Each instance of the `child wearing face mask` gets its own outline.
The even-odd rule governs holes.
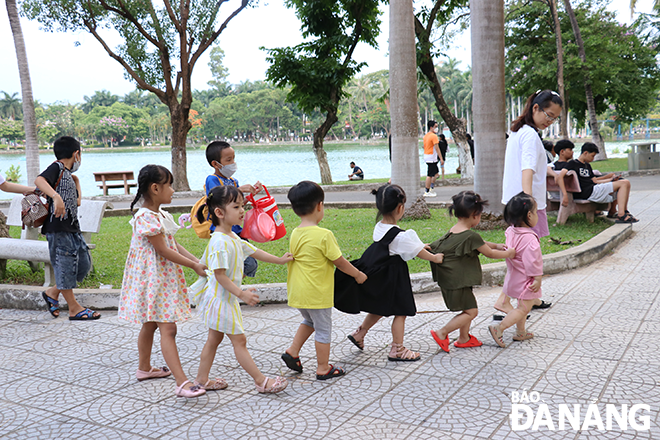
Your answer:
[[[214,168],[214,173],[206,177],[205,190],[207,198],[212,189],[220,185],[237,187],[243,193],[249,193],[253,195],[259,193],[263,188],[262,184],[258,181],[253,185],[247,184],[240,186],[238,180],[232,177],[237,170],[237,165],[235,161],[235,150],[231,147],[229,143],[222,141],[214,141],[209,144],[206,149],[206,157],[210,166]],[[244,275],[250,277],[254,277],[256,273],[258,265],[256,260],[249,256],[245,260]],[[241,225],[233,225],[232,230],[236,235],[240,235],[242,229]],[[212,234],[215,230],[215,226],[211,223],[210,230]]]

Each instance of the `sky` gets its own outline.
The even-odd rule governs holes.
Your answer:
[[[107,90],[121,96],[135,89],[135,84],[125,78],[124,70],[119,63],[109,57],[100,44],[89,34],[81,31],[75,33],[45,32],[37,22],[22,18],[21,23],[25,39],[34,97],[42,103],[66,102],[75,103],[84,102],[84,96],[92,96],[96,90]],[[220,36],[219,43],[225,52],[224,64],[229,70],[229,81],[235,84],[248,80],[253,81],[265,79],[265,74],[268,64],[265,59],[266,53],[258,48],[264,46],[270,48],[292,46],[301,42],[300,23],[292,10],[285,8],[280,0],[260,1],[257,7],[244,10],[234,18]],[[0,90],[9,93],[20,92],[20,84],[12,36],[5,7],[0,4]],[[382,9],[382,27],[377,50],[365,44],[357,46],[354,58],[368,63],[361,73],[368,73],[388,68],[388,11],[385,5]],[[456,39],[453,46],[443,50],[451,57],[460,60],[459,68],[464,69],[471,65],[469,29]],[[206,89],[211,76],[207,65],[208,61],[208,51],[197,64],[193,73],[193,89]],[[631,23],[629,0],[612,0],[608,9],[617,12],[617,19],[623,23]],[[653,0],[637,0],[637,12],[651,12]],[[239,0],[232,0],[223,7],[225,15],[238,4]],[[119,42],[116,38],[110,45],[114,46]],[[416,1],[416,5],[424,2]]]

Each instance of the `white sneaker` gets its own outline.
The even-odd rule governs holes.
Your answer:
[[[431,191],[427,192],[426,192],[422,195],[425,197],[435,197],[438,195],[435,192]]]

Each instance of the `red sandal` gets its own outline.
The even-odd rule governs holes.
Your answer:
[[[459,343],[457,340],[454,344],[455,347],[460,348],[478,347],[483,345],[483,343],[477,339],[477,338],[472,335],[469,335],[469,339],[468,341],[464,343]]]

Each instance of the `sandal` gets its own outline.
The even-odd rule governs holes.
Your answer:
[[[404,344],[392,343],[391,346],[391,350],[388,356],[388,361],[397,361],[412,362],[417,361],[421,359],[420,353],[411,351],[402,345]]]
[[[198,385],[194,385],[187,389],[184,388],[186,384],[191,383],[187,379],[182,385],[175,388],[175,393],[177,397],[184,397],[188,398],[197,397],[202,395],[206,393],[205,389]]]
[[[491,334],[494,340],[500,347],[504,348],[507,346],[504,342],[502,337],[503,333],[501,329],[499,324],[495,324],[497,325],[491,325],[488,327]]]
[[[440,339],[436,332],[433,330],[431,330],[431,334],[436,343],[439,345],[442,350],[448,353],[449,351],[449,343],[448,334],[445,339]]]
[[[170,371],[165,365],[161,368],[153,367],[148,371],[138,370],[136,372],[136,377],[138,381],[141,381],[156,378],[161,378],[166,377],[171,375]]]
[[[255,385],[256,390],[260,393],[264,393],[268,394],[273,393],[277,393],[284,390],[288,384],[287,380],[283,377],[279,377],[275,378],[271,386],[269,387],[267,386],[269,378],[267,376],[262,385]]]
[[[469,335],[469,339],[468,341],[464,343],[459,343],[457,340],[454,344],[455,347],[460,348],[478,347],[483,345],[483,343],[477,339],[477,338],[472,335]]]
[[[281,355],[282,360],[284,361],[288,368],[297,372],[300,373],[303,371],[303,368],[299,357],[294,357],[288,353],[286,351],[285,353]]]
[[[196,380],[195,380],[194,384],[205,390],[210,391],[214,391],[223,390],[228,387],[228,383],[224,379],[220,378],[210,379],[203,385]]]
[[[532,332],[527,332],[524,334],[518,334],[514,335],[512,339],[515,341],[523,341],[531,339],[535,336],[534,335]]]
[[[319,380],[325,380],[333,378],[342,376],[346,374],[345,370],[344,370],[340,367],[334,367],[331,363],[330,365],[330,369],[327,373],[323,374],[316,374],[316,379]]]
[[[99,313],[92,310],[88,308],[85,309],[74,316],[69,316],[69,320],[73,321],[78,320],[82,321],[95,320],[100,318],[101,316]]]
[[[546,309],[550,307],[551,307],[552,303],[548,302],[546,302],[543,300],[541,300],[541,304],[532,306],[532,309]],[[529,315],[528,316],[529,318]]]
[[[627,213],[622,217],[618,217],[615,221],[615,223],[635,223],[639,221],[639,220],[634,217],[629,213]]]
[[[361,350],[365,349],[364,348],[364,337],[360,340],[356,339],[356,336],[362,331],[362,327],[360,325],[357,330],[347,336],[347,340],[348,338],[355,346]],[[365,334],[366,336],[366,331]]]
[[[42,292],[42,297],[46,303],[47,305],[48,310],[53,317],[55,318],[59,317],[59,301],[52,298],[47,295],[45,291]]]

